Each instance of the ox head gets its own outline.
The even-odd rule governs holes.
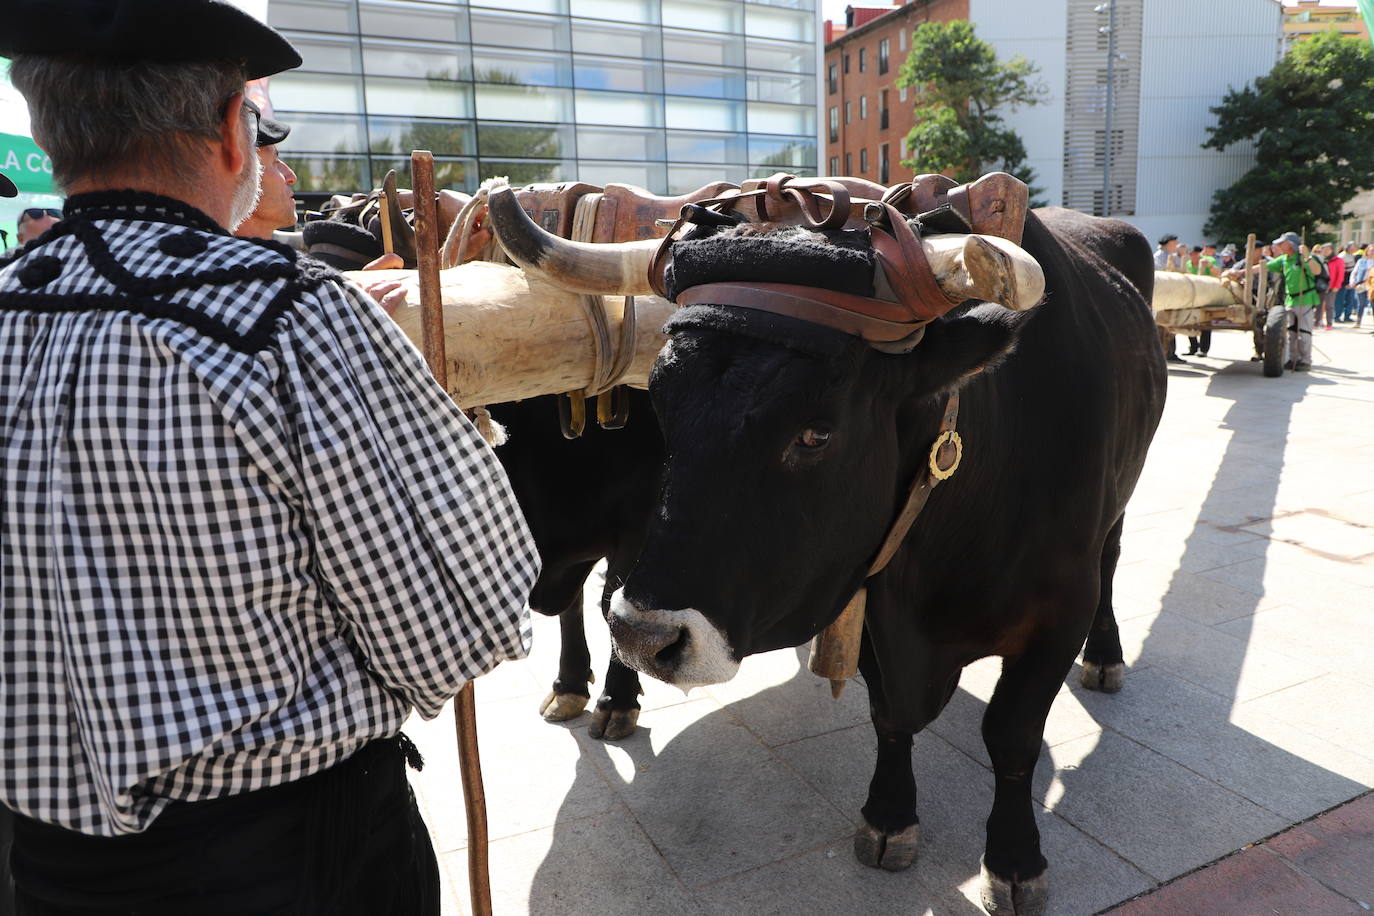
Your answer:
[[[651,375],[650,391],[665,440],[666,462],[658,503],[639,562],[612,602],[611,630],[619,656],[634,668],[683,687],[729,680],[744,655],[805,643],[837,617],[862,580],[938,428],[942,397],[1011,349],[1021,318],[1013,309],[1040,301],[1042,286],[1014,297],[1010,308],[973,301],[944,305],[947,314],[925,325],[915,347],[880,347],[832,328],[763,310],[705,303],[681,309],[668,325],[669,340]],[[734,282],[784,283],[871,297],[884,285],[867,229],[826,231],[744,225],[695,229],[674,246],[665,284],[669,297],[697,285]],[[518,229],[526,246],[515,259],[536,270],[540,260],[566,265],[559,282],[577,287],[574,251],[525,220]],[[939,280],[946,292],[1006,291],[1006,277],[972,285],[967,271]],[[606,293],[605,276],[619,272],[600,265],[582,285]],[[502,226],[498,202],[492,198],[497,233],[504,243],[516,228]],[[646,263],[642,247],[621,249],[627,262]]]

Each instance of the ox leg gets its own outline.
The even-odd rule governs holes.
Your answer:
[[[1113,693],[1120,691],[1124,683],[1124,660],[1113,608],[1113,580],[1120,553],[1120,543],[1124,521],[1124,515],[1112,527],[1105,541],[1101,561],[1099,600],[1083,652],[1081,683],[1087,689]]]
[[[983,719],[983,737],[994,768],[995,782],[994,804],[987,823],[987,842],[983,863],[982,903],[992,916],[1036,916],[1043,913],[1048,899],[1047,864],[1041,852],[1031,797],[1031,783],[1050,706],[1077,652],[1078,641],[1067,642],[1059,635],[1053,643],[1038,640],[1016,658],[1007,660]]]
[[[613,649],[607,671],[604,690],[598,699],[589,724],[589,735],[594,738],[617,740],[630,736],[635,731],[640,713],[639,696],[643,693],[637,672],[623,663],[615,654]],[[617,551],[608,567],[601,603],[603,617],[609,614],[611,595],[623,584],[627,571],[624,556],[629,551]]]
[[[582,713],[590,699],[589,684],[594,678],[590,666],[590,654],[586,639],[583,620],[582,593],[579,588],[574,598],[559,615],[561,642],[559,672],[551,691],[540,704],[541,716],[548,721],[567,721]]]

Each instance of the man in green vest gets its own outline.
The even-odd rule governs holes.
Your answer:
[[[1313,274],[1320,272],[1320,266],[1309,261],[1305,263],[1299,252],[1301,240],[1297,233],[1289,231],[1272,243],[1279,254],[1266,262],[1268,271],[1281,273],[1284,279],[1285,303],[1287,307],[1288,357],[1284,368],[1299,371],[1310,369],[1314,310],[1321,302]]]

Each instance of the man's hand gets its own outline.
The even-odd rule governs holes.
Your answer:
[[[405,284],[399,281],[391,280],[360,284],[362,289],[375,300],[388,315],[393,315],[396,309],[407,302]],[[405,267],[401,257],[393,253],[383,255],[369,263],[362,269],[365,271],[399,269]]]

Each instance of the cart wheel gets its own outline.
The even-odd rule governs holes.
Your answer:
[[[1271,307],[1265,321],[1263,360],[1263,374],[1267,377],[1280,377],[1284,370],[1283,366],[1285,345],[1285,310],[1281,307]]]

